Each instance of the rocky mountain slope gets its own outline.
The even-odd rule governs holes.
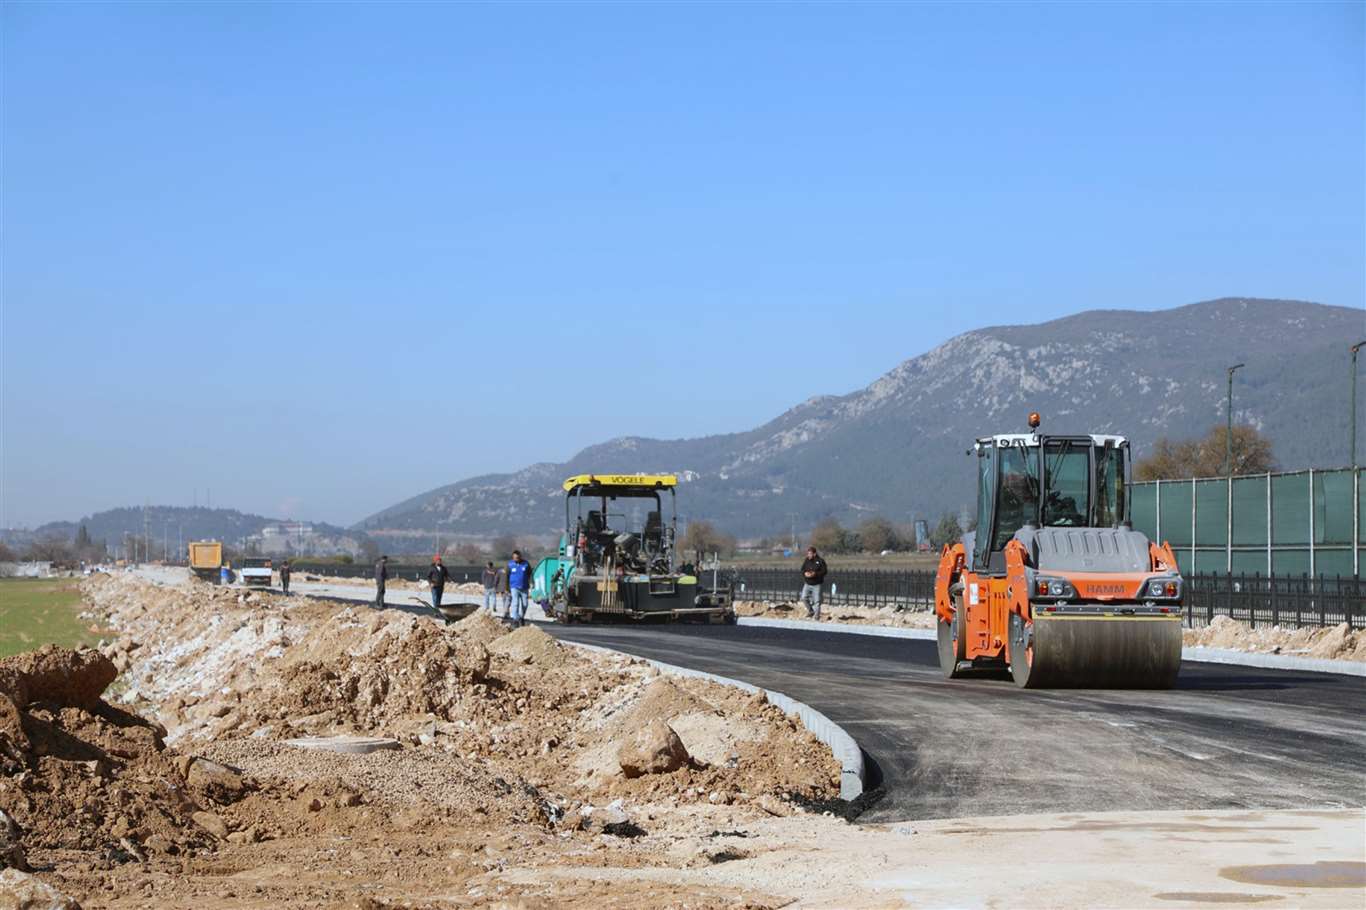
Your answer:
[[[1027,412],[1040,410],[1050,432],[1118,432],[1131,437],[1140,456],[1159,436],[1194,437],[1223,419],[1225,366],[1244,361],[1235,390],[1234,420],[1252,423],[1271,437],[1282,468],[1342,465],[1347,459],[1348,343],[1366,336],[1366,311],[1297,301],[1237,298],[1216,300],[1157,312],[1095,310],[1037,325],[991,327],[967,332],[920,356],[905,361],[860,392],[810,399],[751,432],[681,440],[623,437],[589,447],[564,464],[537,464],[511,474],[476,477],[423,493],[362,520],[357,529],[430,530],[473,534],[553,532],[562,524],[560,480],[577,472],[674,471],[686,477],[678,492],[681,515],[712,520],[741,536],[809,527],[826,514],[850,523],[875,512],[901,522],[958,510],[974,497],[971,463],[964,453],[977,435],[1024,429]],[[1366,427],[1366,395],[1359,395],[1359,423]]]

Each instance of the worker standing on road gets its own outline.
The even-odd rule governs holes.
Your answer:
[[[497,596],[495,602],[501,603],[504,617],[510,615],[510,598],[508,584],[508,573],[506,567],[500,567],[497,572],[497,576],[495,584]]]
[[[376,583],[376,593],[375,606],[382,608],[384,604],[385,590],[387,578],[387,555],[382,555],[375,565],[374,572],[374,576]]]
[[[220,569],[220,584],[225,586],[231,583],[231,574],[230,563],[224,562]]]
[[[439,614],[444,586],[449,579],[449,574],[441,559],[440,555],[434,555],[432,559],[432,566],[428,574],[428,582],[431,588],[432,605]]]
[[[520,627],[525,625],[525,613],[527,608],[532,571],[531,567],[518,550],[514,550],[508,566],[508,581],[511,598],[509,617],[513,625]]]
[[[822,602],[822,586],[828,570],[828,566],[814,546],[808,546],[802,568],[803,583],[798,601],[806,606],[810,618],[819,621]]]
[[[488,561],[481,577],[484,593],[484,608],[491,614],[496,615],[496,599],[499,574],[496,570],[493,561]]]
[[[290,563],[287,559],[282,562],[279,570],[282,590],[283,594],[289,595],[289,588],[291,569]]]

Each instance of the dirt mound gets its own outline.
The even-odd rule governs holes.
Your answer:
[[[453,625],[451,630],[465,640],[471,642],[478,642],[486,645],[495,640],[508,634],[508,628],[500,621],[483,610],[478,610]]]
[[[105,703],[100,696],[114,678],[110,662],[94,651],[72,651],[51,646],[5,661],[8,693],[16,693],[15,679],[27,688],[28,702],[19,704],[8,694],[0,696],[0,741],[3,745],[4,776],[0,778],[0,813],[13,821],[24,849],[47,848],[98,850],[111,863],[143,858],[147,852],[175,853],[209,845],[216,837],[199,819],[213,816],[212,808],[241,796],[249,788],[239,779],[235,786],[224,786],[225,778],[235,776],[228,768],[220,775],[191,774],[193,762],[166,748],[162,727]]]
[[[447,636],[433,624],[399,621],[382,626],[352,650],[289,663],[246,707],[239,727],[250,728],[292,721],[296,730],[311,725],[296,720],[322,714],[330,725],[344,724],[361,731],[385,727],[404,717],[431,715],[447,719],[464,713],[462,706],[473,695],[471,684],[487,672],[487,654],[481,661],[477,652],[483,645],[462,642],[459,637]]]
[[[555,639],[536,626],[530,625],[518,629],[492,642],[488,647],[491,653],[506,657],[518,663],[531,664],[541,668],[550,668],[563,666],[568,659],[564,647]]]
[[[20,707],[38,701],[91,710],[99,703],[101,696],[118,674],[113,662],[98,652],[90,649],[73,650],[47,645],[38,650],[0,660],[0,692],[6,695]]]
[[[825,799],[837,792],[840,768],[826,748],[780,710],[738,690],[698,680],[665,679],[642,661],[566,647],[534,625],[511,632],[482,610],[451,626],[400,611],[345,608],[304,597],[204,601],[200,592],[119,581],[89,583],[93,618],[107,621],[143,646],[132,650],[128,704],[148,702],[171,731],[167,740],[234,762],[208,745],[246,739],[267,745],[299,736],[349,734],[393,737],[415,751],[439,752],[476,766],[500,780],[515,788],[530,785],[562,801],[624,797],[697,801],[722,788],[740,801],[763,794]],[[615,759],[622,735],[657,718],[672,726],[697,765],[630,781]],[[267,775],[250,754],[241,763],[250,775]],[[377,763],[406,761],[407,749],[374,759]],[[760,752],[759,741],[771,739],[777,760]]]
[[[822,622],[832,622],[842,624],[877,625],[904,628],[931,629],[935,626],[934,613],[929,607],[901,608],[894,606],[873,607],[867,606],[843,605],[837,606],[828,603],[822,606]],[[774,602],[766,601],[737,600],[733,605],[738,616],[810,621],[806,605],[783,601]]]
[[[1184,631],[1184,645],[1339,660],[1366,661],[1366,632],[1353,631],[1346,622],[1333,627],[1288,629],[1262,626],[1255,628],[1226,616],[1215,616],[1205,628]]]
[[[654,720],[668,722],[681,715],[700,713],[716,715],[717,708],[694,695],[669,678],[661,676],[649,684],[630,708],[613,726],[622,730],[633,730],[647,725]]]

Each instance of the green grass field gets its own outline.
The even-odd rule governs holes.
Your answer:
[[[91,623],[80,619],[81,600],[76,579],[63,578],[59,579],[0,579],[0,657],[9,656],[50,643],[73,647],[83,644],[94,644],[101,635],[90,630]]]

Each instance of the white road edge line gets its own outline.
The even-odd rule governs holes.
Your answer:
[[[857,798],[864,792],[865,769],[862,752],[856,741],[839,725],[817,710],[781,692],[764,689],[742,681],[714,674],[669,664],[601,646],[561,640],[561,643],[586,650],[619,655],[644,661],[666,674],[707,680],[734,687],[749,692],[763,692],[769,701],[789,715],[796,715],[807,729],[820,741],[829,747],[841,764],[840,798],[847,801]]]
[[[1366,677],[1366,662],[1311,658],[1195,646],[1187,646],[1182,649],[1182,661],[1229,664],[1256,668],[1286,670]],[[936,640],[936,631],[924,629],[911,629],[885,626],[826,623],[803,620],[768,619],[756,617],[739,617],[737,623],[742,625],[920,640]]]

